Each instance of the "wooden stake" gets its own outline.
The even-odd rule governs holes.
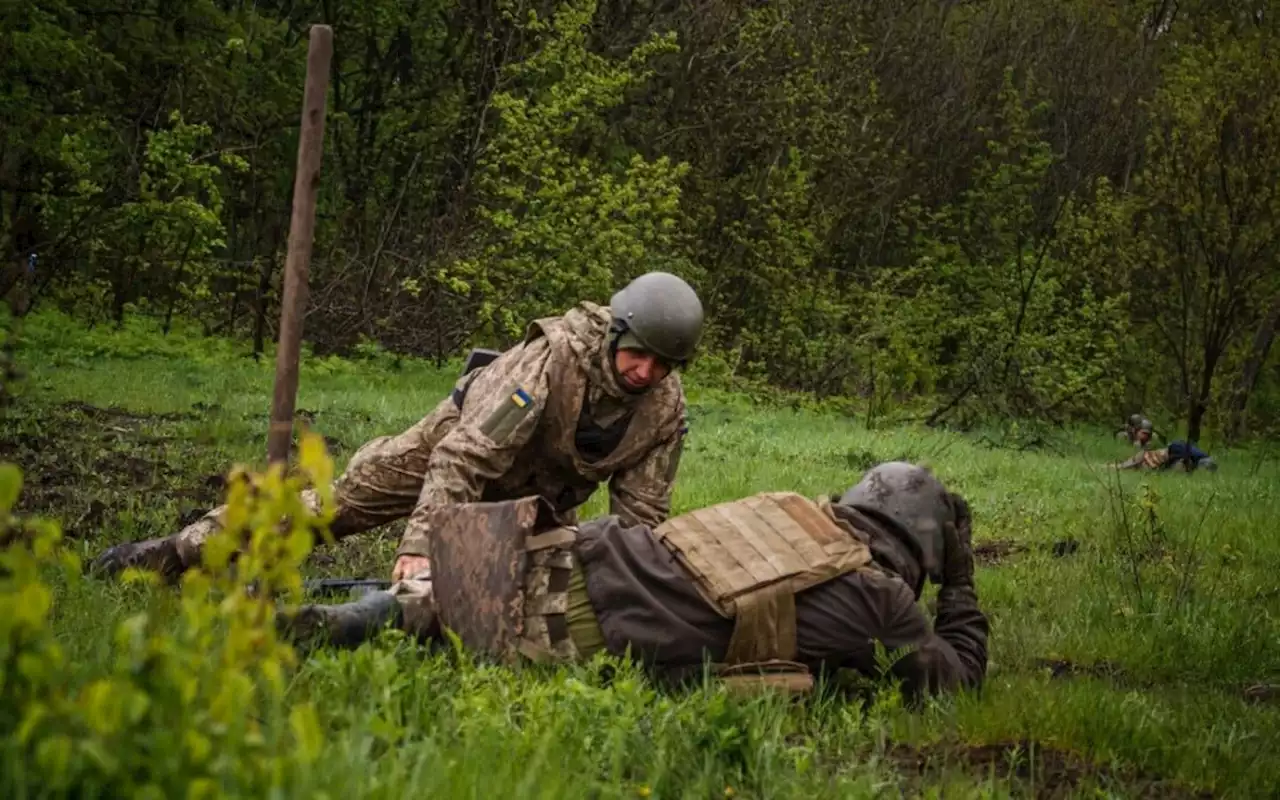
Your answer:
[[[308,274],[313,242],[316,201],[318,192],[325,120],[326,100],[332,51],[332,28],[326,25],[313,25],[310,29],[308,58],[285,272],[274,389],[268,438],[268,458],[271,463],[287,464],[291,442],[298,378],[299,358],[303,321],[308,299]]]

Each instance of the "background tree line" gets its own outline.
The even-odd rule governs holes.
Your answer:
[[[288,225],[308,25],[333,25],[335,44],[307,335],[319,351],[347,351],[363,342],[444,359],[472,342],[511,343],[530,316],[557,312],[583,296],[605,299],[616,284],[654,267],[677,271],[696,284],[712,317],[703,367],[710,375],[855,400],[870,419],[894,412],[960,426],[988,414],[1054,421],[1121,418],[1135,408],[1168,414],[1190,438],[1280,431],[1280,363],[1272,347],[1279,315],[1280,55],[1272,3],[1153,0],[567,0],[28,0],[0,10],[0,292],[99,322],[137,314],[200,319],[210,332],[252,336],[256,352],[273,337]]]

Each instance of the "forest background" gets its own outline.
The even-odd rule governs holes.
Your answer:
[[[850,0],[524,2],[520,0],[29,0],[0,10],[0,288],[16,311],[54,306],[92,324],[120,324],[130,315],[197,320],[209,334],[243,336],[260,356],[276,335],[309,25],[331,24],[335,42],[306,335],[313,354],[387,350],[446,361],[473,344],[510,345],[531,317],[557,313],[583,298],[605,303],[615,287],[645,270],[665,269],[689,278],[704,299],[710,325],[697,369],[706,378],[754,391],[795,391],[877,421],[912,419],[963,429],[993,418],[1048,424],[1112,421],[1143,409],[1163,433],[1219,443],[1280,433],[1280,362],[1272,345],[1280,312],[1280,55],[1272,3],[1075,0]]]

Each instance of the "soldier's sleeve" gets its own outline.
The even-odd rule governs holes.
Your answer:
[[[479,501],[488,482],[506,473],[523,447],[528,443],[547,404],[550,391],[551,350],[544,337],[510,350],[478,373],[468,388],[458,421],[449,433],[440,440],[429,457],[419,499],[406,527],[397,555],[428,556],[427,539],[430,533],[426,520],[432,509],[447,505]]]
[[[971,585],[942,586],[938,595],[936,616],[931,626],[906,583],[897,582],[896,596],[890,600],[891,608],[882,619],[884,628],[878,637],[889,650],[906,647],[909,651],[895,662],[891,672],[902,679],[904,694],[915,699],[925,693],[933,693],[980,686],[987,672],[989,622],[979,607],[975,590]]]
[[[1113,465],[1115,469],[1121,470],[1136,469],[1142,466],[1144,462],[1145,450],[1139,450],[1134,456],[1122,462]]]
[[[671,508],[671,497],[683,450],[686,428],[682,410],[680,424],[676,432],[655,446],[637,466],[615,474],[610,481],[610,513],[617,515],[625,526],[639,525],[658,526],[668,518]]]

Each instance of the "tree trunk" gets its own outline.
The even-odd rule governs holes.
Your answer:
[[[1216,367],[1224,348],[1212,343],[1206,343],[1202,373],[1197,393],[1190,398],[1190,405],[1188,417],[1187,442],[1193,445],[1199,444],[1203,420],[1212,395],[1212,382],[1216,371]]]
[[[1280,297],[1273,302],[1270,310],[1256,332],[1238,384],[1231,401],[1229,426],[1228,431],[1232,440],[1239,440],[1245,434],[1245,413],[1250,395],[1265,364],[1280,320]]]
[[[263,260],[260,270],[256,301],[254,331],[253,356],[255,360],[260,360],[264,351],[269,297],[274,267],[274,261],[280,245],[281,235],[281,226],[278,221],[272,227],[272,241],[269,253]]]
[[[1187,441],[1192,444],[1197,444],[1200,437],[1203,419],[1207,404],[1198,397],[1191,402],[1188,416]]]

